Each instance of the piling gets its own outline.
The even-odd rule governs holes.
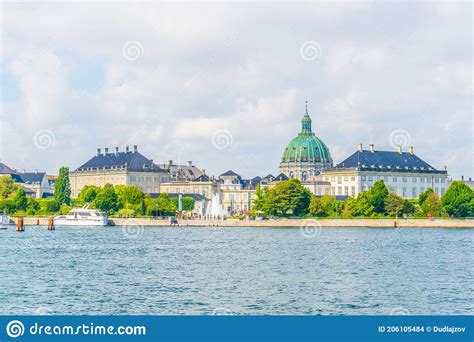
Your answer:
[[[24,232],[25,230],[24,225],[24,221],[23,217],[18,217],[17,224],[17,231],[20,232]]]
[[[48,217],[48,230],[55,230],[53,217]]]

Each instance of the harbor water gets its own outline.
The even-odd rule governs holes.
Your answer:
[[[382,315],[399,314],[422,315],[465,315],[474,313],[473,229],[425,229],[324,228],[311,231],[292,228],[106,227],[58,227],[52,232],[43,227],[26,227],[26,232],[18,232],[12,227],[0,232],[0,315],[18,314],[36,315],[49,314],[102,315],[139,314],[164,315],[287,315]]]

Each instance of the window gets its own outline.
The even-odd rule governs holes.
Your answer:
[[[350,187],[346,186],[344,188],[344,195],[349,195],[349,188]]]
[[[437,178],[435,178],[435,183],[439,183],[439,179]]]
[[[369,176],[368,179],[369,181],[373,181],[373,176]]]
[[[341,177],[337,177],[337,182],[338,184],[342,184],[342,178]]]
[[[335,195],[335,187],[333,187],[335,186],[331,187],[331,194],[334,195]]]
[[[355,196],[355,190],[356,192],[355,187],[356,186],[352,186],[351,189],[351,195],[354,196]]]
[[[414,187],[412,189],[412,197],[415,198],[417,197],[417,189],[418,188]]]
[[[338,195],[341,195],[342,193],[342,187],[339,186],[338,189]]]
[[[355,176],[352,176],[351,179],[351,181],[355,181]]]
[[[384,182],[388,182],[388,176],[383,176],[383,178]]]
[[[412,182],[415,183],[417,182],[417,178],[416,177],[412,177]]]
[[[421,177],[420,180],[421,183],[425,183],[425,178],[423,177]]]
[[[408,188],[404,187],[402,189],[402,197],[406,197],[407,195],[407,189]]]
[[[445,183],[446,180],[443,178],[441,179],[441,183]]]
[[[361,180],[364,181],[366,181],[366,176],[361,176]]]
[[[377,177],[377,180],[380,180],[381,178],[381,176],[379,174]]]
[[[345,176],[344,179],[344,181],[348,181],[349,180],[348,176]]]
[[[397,182],[397,177],[393,177],[393,182]]]
[[[407,182],[407,177],[402,177],[402,181],[405,182]]]
[[[436,194],[440,195],[439,194],[439,189],[437,186],[435,189]]]

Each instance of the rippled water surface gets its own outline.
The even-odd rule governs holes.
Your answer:
[[[356,314],[473,314],[474,279],[473,274],[473,229],[403,229],[323,228],[320,234],[309,238],[296,229],[270,228],[178,228],[146,227],[140,236],[132,236],[117,227],[95,228],[57,228],[54,232],[42,227],[27,227],[27,232],[19,233],[12,228],[0,232],[0,314],[294,314],[307,315]]]

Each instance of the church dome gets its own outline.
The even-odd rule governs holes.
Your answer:
[[[313,163],[332,164],[332,159],[328,148],[322,140],[315,136],[315,135],[312,131],[312,121],[308,113],[307,106],[306,108],[306,112],[301,121],[302,126],[301,131],[295,138],[290,141],[283,152],[281,159],[281,163]]]

